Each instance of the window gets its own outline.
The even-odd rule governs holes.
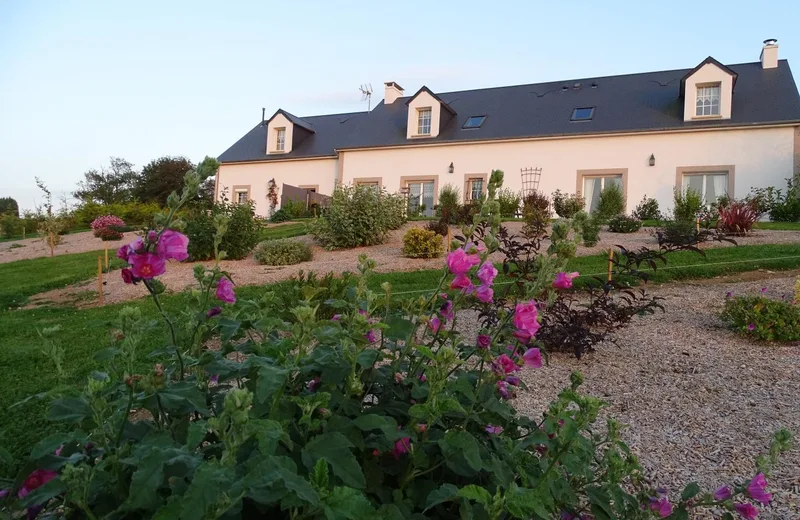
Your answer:
[[[247,203],[248,199],[248,192],[246,191],[241,190],[236,192],[236,203],[239,204],[243,204]]]
[[[570,121],[588,121],[592,119],[595,107],[583,107],[579,108],[574,108]]]
[[[401,177],[401,186],[408,195],[408,214],[411,216],[433,216],[435,213],[436,196],[438,183],[437,179],[432,177],[413,176],[411,177]]]
[[[483,194],[484,178],[473,178],[468,180],[468,201],[473,201],[482,199]]]
[[[486,118],[485,114],[480,116],[473,116],[469,117],[462,127],[464,129],[473,129],[480,128]]]
[[[597,209],[600,194],[604,189],[612,184],[616,184],[622,188],[622,175],[608,175],[606,176],[584,176],[583,183],[582,195],[585,201],[585,208],[587,212],[592,213]]]
[[[716,85],[697,87],[696,112],[696,116],[716,116],[720,115],[720,85]]]
[[[683,174],[682,185],[683,190],[690,189],[702,195],[705,204],[711,204],[716,202],[719,197],[728,194],[728,172],[696,172],[698,173]]]
[[[418,126],[417,135],[430,135],[431,131],[431,115],[432,113],[431,108],[422,108],[418,110]]]
[[[285,151],[285,128],[276,128],[276,151]]]

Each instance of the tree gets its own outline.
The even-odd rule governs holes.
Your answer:
[[[63,220],[57,216],[53,214],[52,194],[42,180],[37,177],[35,179],[37,185],[44,194],[43,209],[44,218],[40,221],[37,231],[42,236],[42,240],[49,246],[50,252],[50,257],[54,256],[55,247],[62,243],[61,233],[65,228]]]
[[[177,157],[165,156],[152,161],[143,168],[134,191],[134,197],[143,202],[156,202],[163,206],[167,201],[167,197],[174,191],[180,192],[184,184],[185,173],[195,168],[194,164],[184,157]]]
[[[102,166],[100,171],[93,169],[86,172],[84,181],[78,182],[78,189],[72,194],[77,198],[85,202],[96,202],[102,204],[109,204],[127,202],[132,199],[132,190],[136,181],[137,174],[133,169],[133,165],[124,159],[116,157],[110,157],[110,164],[108,168]]]
[[[19,217],[19,209],[18,204],[16,200],[10,197],[0,197],[0,215],[9,214],[9,213]]]

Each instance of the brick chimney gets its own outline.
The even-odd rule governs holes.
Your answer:
[[[764,45],[761,53],[760,60],[762,65],[762,69],[776,68],[778,65],[778,47],[776,39],[768,39],[763,41]]]
[[[403,96],[403,89],[400,85],[392,81],[388,81],[390,82],[385,82],[385,89],[384,104],[391,104],[399,98]]]

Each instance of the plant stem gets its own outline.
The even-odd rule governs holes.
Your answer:
[[[133,402],[133,397],[134,391],[133,384],[134,384],[131,380],[131,384],[129,387],[129,391],[128,402],[126,407],[126,411],[122,418],[121,425],[118,431],[117,438],[116,436],[115,446],[119,447],[124,432],[124,428],[127,423]]]
[[[143,280],[143,283],[150,293],[156,306],[170,329],[172,344],[175,349],[179,364],[179,380],[184,380],[184,365],[177,341],[177,335],[173,324],[169,317],[163,308],[157,295],[147,280]]]

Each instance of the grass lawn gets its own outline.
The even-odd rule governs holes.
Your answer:
[[[766,221],[762,222],[758,222],[754,225],[754,229],[789,231],[800,231],[800,222],[775,222]],[[662,222],[658,220],[643,220],[643,227],[661,227]]]
[[[38,238],[40,235],[34,232],[35,233],[29,233],[24,236],[20,235],[9,237],[0,237],[0,242],[16,241],[25,239]],[[80,228],[78,229],[70,230],[65,234],[73,234],[92,230],[89,228]]]
[[[260,241],[295,237],[307,234],[307,227],[305,223],[297,222],[299,223],[291,223],[278,226],[269,226],[263,229],[259,238]]]
[[[4,391],[0,393],[0,444],[13,454],[17,462],[11,466],[0,466],[0,475],[11,475],[32,445],[52,431],[53,425],[46,420],[47,400],[34,400],[9,411],[10,406],[29,396],[63,386],[74,388],[84,384],[88,375],[102,366],[93,360],[93,353],[110,345],[110,324],[123,306],[139,307],[146,317],[157,318],[156,308],[148,298],[131,302],[78,310],[73,308],[42,308],[28,310],[0,310],[0,368],[4,376]],[[774,270],[800,268],[800,244],[727,247],[708,250],[706,258],[696,253],[684,252],[669,255],[667,268],[660,268],[653,277],[654,282],[709,277],[764,268]],[[5,309],[12,303],[35,293],[92,277],[95,273],[97,252],[0,264],[0,276],[4,281],[0,289]],[[395,295],[412,297],[435,288],[442,274],[439,268],[409,272],[378,273],[369,284],[376,289],[385,281],[391,282]],[[66,350],[65,378],[59,381],[48,358],[42,353],[37,329],[61,325],[59,340]],[[573,259],[567,269],[585,274],[605,276],[607,258],[604,254]],[[148,353],[164,345],[164,332],[159,328],[148,333],[139,352],[140,366],[144,369],[157,361],[147,358]],[[166,295],[161,301],[169,311],[184,306],[186,295]],[[271,286],[238,287],[237,292],[241,299],[256,297]],[[505,282],[501,274],[496,283]]]

